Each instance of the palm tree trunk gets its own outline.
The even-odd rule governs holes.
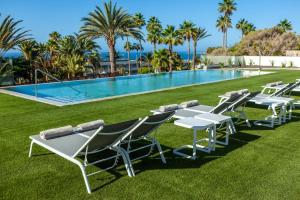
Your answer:
[[[115,48],[113,44],[110,44],[109,47],[109,54],[110,58],[111,72],[112,76],[115,76],[116,69],[116,65],[115,52]]]
[[[153,55],[156,50],[156,43],[154,43],[154,48]]]
[[[225,48],[225,30],[223,33],[223,46],[222,44],[224,50]]]
[[[138,54],[139,50],[137,48],[136,55],[136,64],[137,72],[138,74],[139,65],[138,58]]]
[[[172,52],[173,47],[171,43],[169,46],[169,55],[170,53],[169,58],[169,72],[172,72],[172,65],[171,60],[172,54],[173,50]]]
[[[188,66],[190,66],[190,38],[188,41]]]
[[[197,43],[198,42],[194,41],[194,46],[193,59],[193,70],[195,70],[196,64],[196,55]]]
[[[131,69],[130,56],[130,50],[127,51],[128,55],[128,65],[129,75],[131,75]]]
[[[228,45],[227,44],[227,36],[228,30],[226,28],[225,37],[225,48],[226,50]]]
[[[141,40],[139,40],[140,49],[139,50],[140,54],[139,57],[139,61],[141,67],[142,61],[142,45]]]

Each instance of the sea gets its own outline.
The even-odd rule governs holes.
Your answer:
[[[22,56],[21,52],[8,52],[3,56],[6,58],[17,58]],[[116,60],[126,60],[128,59],[128,55],[127,52],[118,52],[118,59]],[[101,60],[105,62],[108,61],[109,61],[109,53],[107,52],[101,52]],[[137,60],[135,59],[139,58],[140,54],[136,52],[132,51],[131,53],[130,51],[130,60]],[[181,52],[176,52],[180,55],[183,60],[187,60],[188,58],[188,53],[183,51],[179,51]],[[199,56],[204,54],[204,52],[197,52],[198,57]],[[143,56],[144,55],[149,52],[143,52]],[[192,58],[192,52],[191,54],[191,60]]]

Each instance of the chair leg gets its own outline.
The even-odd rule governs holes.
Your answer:
[[[119,150],[124,162],[125,167],[129,177],[134,177],[135,175],[135,173],[132,165],[131,160],[128,154],[124,149],[120,147],[120,149]]]
[[[32,150],[34,142],[32,139],[30,146],[29,152],[29,156],[30,158],[32,154]]]
[[[166,164],[166,159],[165,158],[160,144],[157,140],[153,139],[155,144],[156,144],[158,150],[160,154],[161,159],[164,164]]]
[[[83,176],[86,187],[88,194],[91,194],[91,190],[87,175],[85,169],[85,167],[78,161],[76,162],[75,162],[80,168]]]

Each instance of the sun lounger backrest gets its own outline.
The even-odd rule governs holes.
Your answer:
[[[284,87],[274,93],[270,95],[271,97],[280,96],[281,96],[286,93],[292,90],[293,89],[295,88],[291,88],[294,86],[293,85],[297,84],[294,82],[292,83],[287,84],[285,87]]]
[[[107,125],[103,126],[102,130],[98,133],[94,139],[88,144],[88,150],[89,152],[97,150],[108,146],[112,146],[116,144],[121,142],[122,138],[123,135],[129,132],[132,128],[136,126],[139,121],[139,119],[134,119],[136,120],[132,120],[115,124]]]
[[[138,138],[142,136],[145,136],[149,134],[154,130],[156,129],[166,121],[170,119],[174,114],[176,112],[172,111],[174,112],[169,112],[155,115],[149,116],[146,121],[145,121],[138,127],[132,132],[132,137],[133,139]]]
[[[251,92],[253,93],[249,93],[247,94],[242,98],[236,102],[231,106],[230,106],[229,110],[234,110],[241,106],[245,105],[246,103],[260,93],[261,92]]]
[[[227,111],[232,104],[234,103],[244,95],[238,94],[235,95],[231,96],[226,100],[217,105],[214,109],[210,111],[210,113],[217,114],[221,114]]]

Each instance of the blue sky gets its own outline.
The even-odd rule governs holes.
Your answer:
[[[70,34],[77,32],[82,24],[81,18],[87,16],[89,12],[93,10],[97,4],[102,6],[104,1],[100,0],[0,0],[0,12],[2,16],[11,15],[16,19],[21,19],[25,22],[21,23],[26,29],[30,29],[33,36],[36,40],[42,42],[46,41],[50,32],[57,31],[63,35]],[[159,18],[164,26],[168,24],[177,26],[185,20],[190,20],[199,26],[206,28],[212,36],[204,40],[199,43],[201,52],[210,46],[220,46],[222,42],[222,35],[215,26],[219,14],[217,10],[218,3],[222,0],[115,0],[118,4],[123,7],[131,13],[141,12],[147,20],[151,16],[155,16]],[[238,9],[231,18],[234,24],[240,19],[243,18],[253,23],[258,29],[274,26],[281,20],[286,18],[292,22],[295,32],[300,33],[300,0],[236,0]],[[231,45],[239,41],[241,36],[240,32],[234,28],[229,31],[229,44]],[[104,52],[108,49],[103,40],[98,40]],[[117,50],[122,50],[123,45],[123,41],[119,41],[117,45]],[[178,51],[183,51],[187,48],[185,45],[174,48]],[[145,50],[151,50],[152,46],[149,44],[144,44]]]

